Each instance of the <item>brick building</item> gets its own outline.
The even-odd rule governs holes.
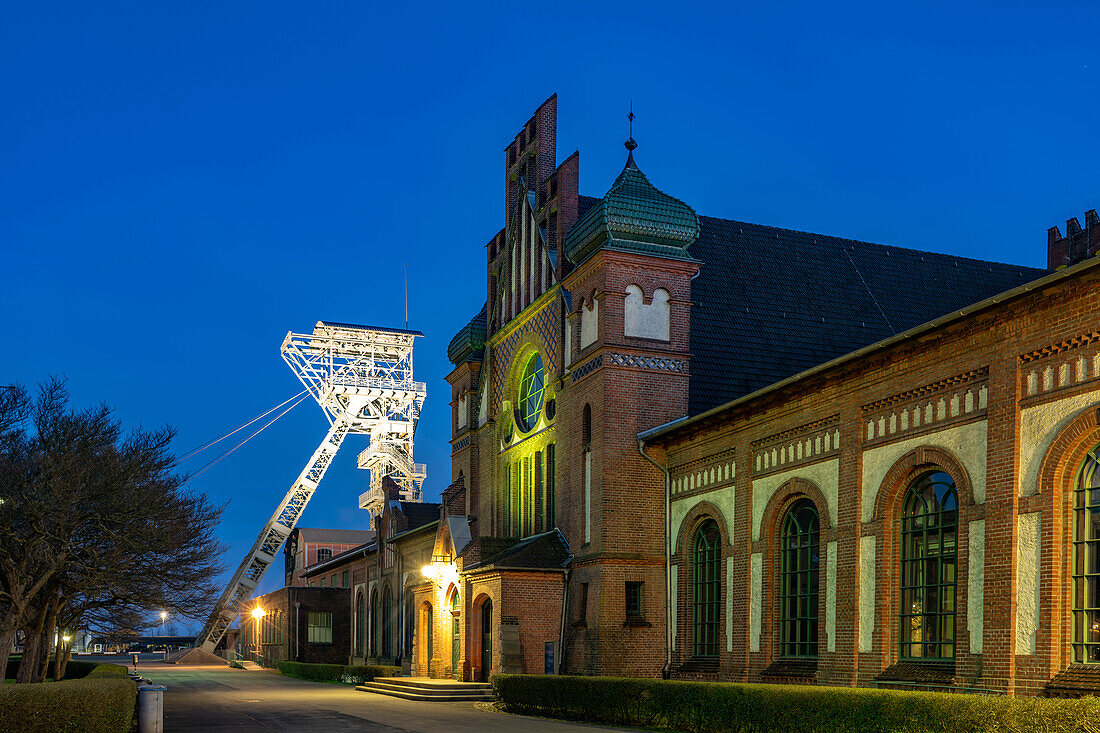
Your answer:
[[[309,663],[348,663],[347,650],[350,644],[351,632],[348,606],[350,593],[349,589],[293,586],[283,588],[250,600],[241,615],[240,648],[243,657],[267,667],[275,667],[281,661],[297,661]]]
[[[291,531],[284,547],[285,569],[285,586],[298,586],[305,585],[301,575],[305,568],[328,560],[337,555],[360,546],[374,538],[373,530],[296,528]]]
[[[387,476],[381,487],[387,498],[372,530],[368,532],[306,529],[298,544],[288,543],[284,550],[288,570],[296,565],[295,555],[302,556],[304,542],[315,554],[317,544],[366,537],[367,541],[332,555],[325,553],[305,567],[295,567],[294,576],[297,585],[318,591],[335,589],[347,591],[331,597],[339,600],[331,604],[334,643],[326,651],[330,661],[355,664],[380,663],[401,665],[410,672],[412,640],[416,618],[413,612],[413,590],[428,583],[421,570],[430,563],[441,511],[440,503],[413,502],[400,499],[400,488]],[[265,659],[271,659],[277,650],[264,647]]]
[[[1085,526],[1086,506],[1074,510],[1083,529],[1071,531],[1070,500],[1094,501],[1070,486],[1100,436],[1095,430],[1100,354],[1095,212],[1048,237],[1052,272],[706,217],[656,188],[636,165],[631,138],[624,170],[600,199],[579,195],[579,154],[556,161],[556,97],[550,97],[505,148],[504,226],[486,245],[486,305],[449,343],[453,414],[452,485],[445,493],[426,580],[414,592],[413,672],[480,679],[495,670],[864,684],[925,684],[1036,692],[1053,680],[1072,692],[1100,647],[1099,568],[1069,570],[1070,558],[1100,547],[1100,527]]]

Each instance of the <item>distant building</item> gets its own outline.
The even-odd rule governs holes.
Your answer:
[[[301,579],[302,572],[305,568],[362,545],[373,539],[375,533],[371,530],[303,528],[299,527],[292,530],[284,546],[285,568],[285,586],[300,586],[305,584]]]

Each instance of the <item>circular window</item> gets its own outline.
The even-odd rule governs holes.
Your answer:
[[[528,361],[523,371],[520,382],[517,416],[521,428],[526,431],[531,430],[537,422],[539,414],[542,408],[544,389],[544,377],[543,364],[540,355],[536,353]]]

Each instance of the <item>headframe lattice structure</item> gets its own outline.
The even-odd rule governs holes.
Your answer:
[[[426,472],[424,465],[413,463],[413,436],[426,393],[426,384],[413,380],[413,342],[421,332],[319,321],[311,334],[288,333],[281,347],[282,356],[323,410],[330,424],[327,434],[258,537],[229,582],[196,642],[205,650],[211,653],[253,592],[297,522],[345,438],[351,433],[368,434],[371,446],[359,456],[359,466],[371,470],[371,490],[360,496],[360,506],[377,515],[383,505],[381,482],[387,472],[400,485],[403,499],[419,501]]]

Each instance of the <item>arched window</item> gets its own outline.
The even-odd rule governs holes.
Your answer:
[[[590,450],[592,437],[591,414],[591,405],[586,403],[583,408],[582,427],[582,449],[586,451]]]
[[[1073,495],[1074,518],[1072,589],[1072,659],[1074,663],[1087,664],[1100,664],[1100,444],[1087,455],[1079,474]]]
[[[780,654],[786,657],[816,657],[818,633],[819,553],[819,517],[813,502],[808,499],[801,499],[793,504],[784,517],[781,529],[780,566]]]
[[[369,628],[369,652],[370,656],[374,657],[378,655],[379,622],[379,598],[378,593],[376,590],[371,593],[371,602]]]
[[[391,606],[392,605],[390,587],[387,585],[384,589],[381,604],[381,619],[382,617],[381,630],[382,637],[381,644],[381,653],[383,657],[390,658],[392,649],[391,642],[392,637]]]
[[[517,422],[524,431],[529,431],[535,427],[543,406],[544,378],[543,362],[539,354],[535,353],[528,360],[524,368],[520,381],[517,414]]]
[[[720,582],[720,534],[717,524],[709,520],[696,533],[693,551],[693,628],[693,655],[697,657],[716,657],[718,653],[718,635],[721,587]]]
[[[944,472],[932,472],[919,477],[910,485],[904,500],[902,516],[901,557],[901,592],[899,620],[900,657],[904,659],[953,659],[955,655],[956,576],[958,511],[956,489],[953,479]]]
[[[356,619],[355,630],[355,645],[356,655],[360,657],[365,656],[366,620],[365,600],[363,595],[360,591],[357,596],[355,619]]]

